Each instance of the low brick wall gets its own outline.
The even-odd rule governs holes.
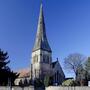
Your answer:
[[[46,90],[90,90],[90,87],[66,87],[54,86],[49,86],[51,87],[47,87]]]

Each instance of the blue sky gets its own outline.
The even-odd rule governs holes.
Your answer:
[[[63,63],[64,61],[64,58],[68,56],[69,54],[78,52],[86,56],[90,56],[90,12],[90,0],[43,0],[43,6],[45,19],[46,29],[48,40],[53,52],[53,60],[56,60],[57,56],[58,57],[61,64],[64,69]],[[33,47],[36,33],[37,29],[37,25],[39,13],[40,4],[40,0],[0,0],[0,48],[5,51],[8,51],[10,57],[9,57],[11,61],[9,65],[12,69],[13,70],[17,70],[23,68],[30,67],[31,53]],[[69,73],[67,73],[67,75],[68,77]]]

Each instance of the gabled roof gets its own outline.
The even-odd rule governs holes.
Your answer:
[[[44,19],[43,10],[42,4],[41,3],[40,10],[39,21],[38,22],[37,33],[35,43],[34,45],[33,52],[39,49],[46,50],[47,51],[52,52],[50,46],[49,46],[46,34],[45,27]]]
[[[30,77],[30,72],[29,68],[25,68],[27,69],[22,69],[17,72],[20,74],[18,78],[29,77]]]
[[[52,67],[53,69],[58,61],[54,61],[56,62],[52,62]]]

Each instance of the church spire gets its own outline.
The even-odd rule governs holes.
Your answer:
[[[47,40],[47,38],[45,28],[44,18],[43,11],[43,7],[41,2],[40,11],[39,18],[37,30],[36,40],[34,45],[33,52],[40,49],[43,50],[47,51],[52,52]]]

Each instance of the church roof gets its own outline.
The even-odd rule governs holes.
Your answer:
[[[19,75],[18,79],[19,78],[28,77],[30,76],[30,72],[29,68],[25,68],[27,69],[22,69],[18,71]]]
[[[45,27],[44,18],[43,11],[43,7],[41,3],[40,10],[39,19],[38,23],[37,32],[36,38],[34,46],[33,51],[35,51],[39,49],[45,50],[51,52],[52,52],[50,46],[49,46],[46,34]]]
[[[56,62],[52,62],[52,67],[53,69],[58,61],[54,61]]]

